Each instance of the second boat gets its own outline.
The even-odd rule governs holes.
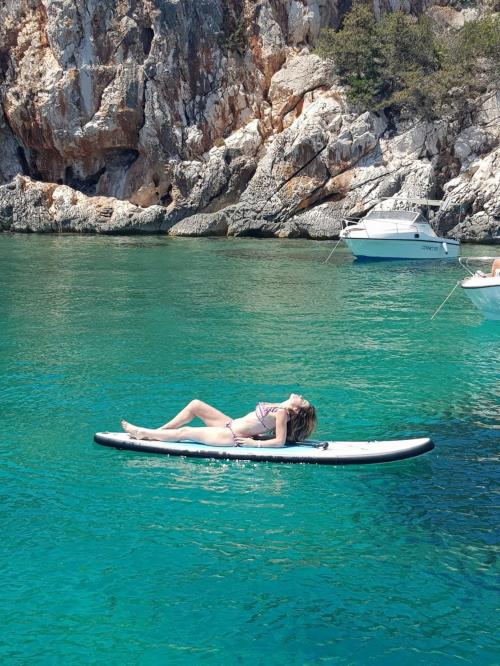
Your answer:
[[[422,213],[409,210],[383,210],[373,209],[364,217],[356,222],[349,218],[345,222],[346,226],[341,230],[340,235],[354,255],[359,258],[374,259],[449,259],[458,257],[460,245],[459,241],[438,236]],[[417,202],[427,205],[434,205],[439,202],[427,200],[420,200]]]

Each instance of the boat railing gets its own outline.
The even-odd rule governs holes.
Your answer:
[[[490,256],[462,256],[458,258],[460,264],[470,275],[474,275],[476,271],[475,271],[469,267],[469,263],[473,261],[480,263],[487,263],[491,264],[496,257]]]

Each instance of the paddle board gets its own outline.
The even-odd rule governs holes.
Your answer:
[[[383,441],[322,441],[310,440],[302,444],[292,445],[277,448],[267,447],[246,447],[212,446],[191,442],[178,442],[172,443],[153,440],[137,440],[124,433],[101,432],[95,434],[94,439],[97,444],[115,448],[150,453],[158,453],[176,456],[269,462],[326,464],[333,465],[375,463],[394,461],[417,456],[433,449],[434,445],[429,438]]]

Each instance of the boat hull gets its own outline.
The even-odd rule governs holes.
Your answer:
[[[479,277],[475,276],[464,280],[461,283],[462,288],[473,304],[487,320],[500,320],[500,278],[488,277]]]
[[[379,259],[452,259],[457,257],[459,253],[459,243],[451,241],[412,239],[364,238],[354,238],[344,236],[344,241],[354,255],[359,258]]]

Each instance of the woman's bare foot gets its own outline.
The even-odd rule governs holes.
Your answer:
[[[121,420],[121,425],[124,431],[128,433],[132,438],[137,439],[144,439],[143,431],[139,428],[129,423],[124,420]]]

